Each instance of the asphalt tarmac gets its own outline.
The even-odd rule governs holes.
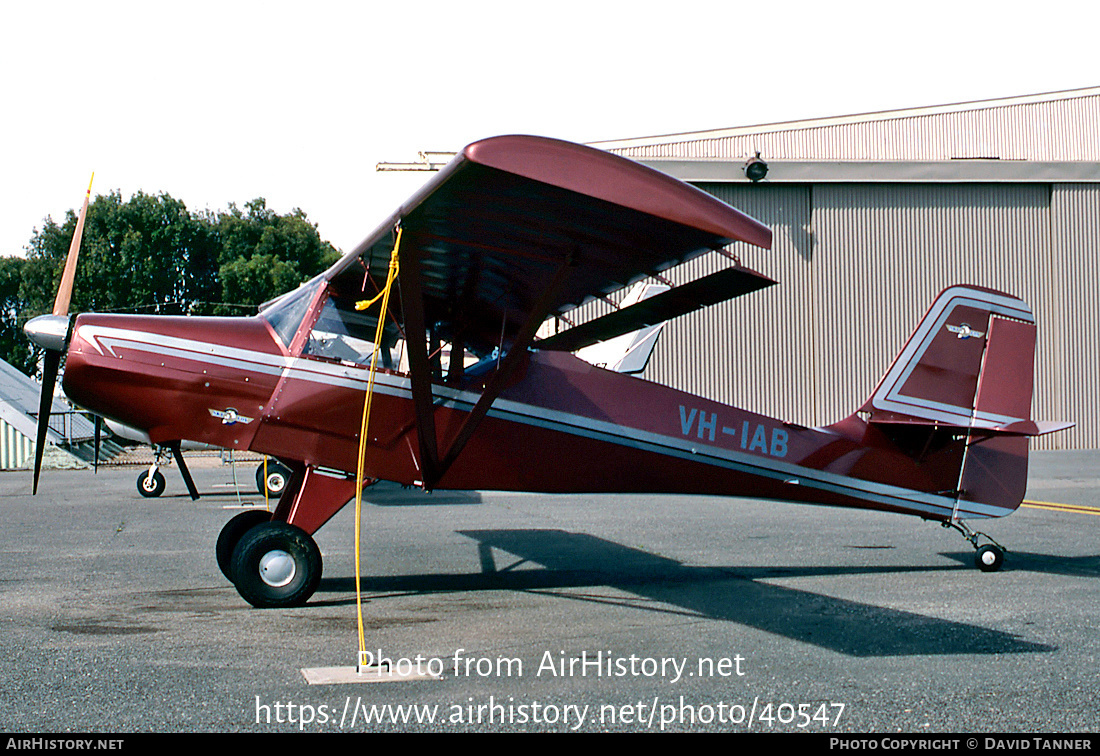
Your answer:
[[[423,493],[385,486],[369,491],[362,515],[363,636],[371,661],[382,656],[392,664],[389,679],[310,685],[302,669],[354,668],[358,649],[353,509],[349,506],[316,535],[325,560],[324,580],[307,607],[264,611],[249,607],[220,573],[212,551],[220,529],[239,506],[229,467],[193,469],[202,498],[192,503],[173,468],[164,497],[144,500],[135,489],[136,468],[45,472],[38,496],[30,497],[30,473],[0,473],[0,731],[49,733],[478,731],[625,732],[673,731],[863,733],[1095,732],[1100,729],[1100,637],[1099,452],[1034,453],[1028,502],[1010,518],[972,523],[1009,549],[1003,571],[983,574],[973,567],[973,550],[958,533],[915,518],[732,498],[672,496],[547,496],[505,493]],[[254,488],[241,491],[241,502],[264,505]],[[254,480],[249,467],[236,473],[244,486]]]

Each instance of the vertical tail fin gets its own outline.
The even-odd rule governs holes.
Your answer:
[[[862,409],[878,421],[925,422],[938,425],[998,429],[1030,418],[1036,319],[1028,305],[1015,297],[988,289],[955,285],[940,294]]]
[[[1014,510],[1022,500],[1027,482],[1028,437],[1068,428],[1072,423],[1036,423],[1031,417],[1036,330],[1034,314],[1025,302],[1008,294],[976,286],[954,286],[940,294],[861,410],[870,414],[869,420],[890,434],[890,426],[926,427],[935,432],[952,434],[965,443],[957,455],[956,516],[999,516]]]

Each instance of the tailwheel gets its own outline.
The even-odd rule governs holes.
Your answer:
[[[232,582],[231,564],[234,551],[243,536],[250,530],[261,523],[270,521],[271,515],[268,511],[252,509],[238,514],[228,521],[221,531],[217,540],[215,549],[217,562],[222,574]]]
[[[1001,568],[1004,558],[1004,550],[995,544],[987,544],[980,547],[977,551],[975,557],[975,564],[981,570],[987,572],[992,572],[997,571]]]
[[[975,561],[977,568],[984,572],[994,572],[1000,570],[1003,564],[1005,554],[1007,550],[986,534],[972,530],[960,519],[954,519],[941,521],[942,527],[954,529],[961,533],[976,550]],[[979,546],[979,538],[984,538],[991,542]]]
[[[234,584],[242,597],[256,608],[276,608],[300,606],[305,603],[318,587],[322,571],[322,556],[312,537],[299,528],[284,522],[268,522],[255,525],[242,536],[233,551],[230,570]]]

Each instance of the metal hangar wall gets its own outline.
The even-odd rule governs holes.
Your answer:
[[[1100,370],[1100,88],[997,100],[593,144],[688,180],[773,227],[775,243],[770,252],[739,244],[734,250],[746,264],[780,281],[779,286],[680,318],[668,326],[643,377],[811,427],[832,423],[851,413],[867,398],[938,292],[957,282],[1003,289],[1031,303],[1039,326],[1033,418],[1076,420],[1077,428],[1038,439],[1035,448],[1100,448],[1100,412],[1096,398]],[[729,264],[715,253],[670,272],[677,284]],[[757,152],[769,168],[763,180],[749,181],[743,167]],[[597,301],[584,316],[591,316],[610,307]]]

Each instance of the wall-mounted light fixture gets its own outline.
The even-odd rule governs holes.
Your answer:
[[[760,158],[760,154],[758,151],[754,157],[749,159],[745,164],[743,168],[746,178],[755,183],[765,178],[768,172],[768,166],[766,162]]]

